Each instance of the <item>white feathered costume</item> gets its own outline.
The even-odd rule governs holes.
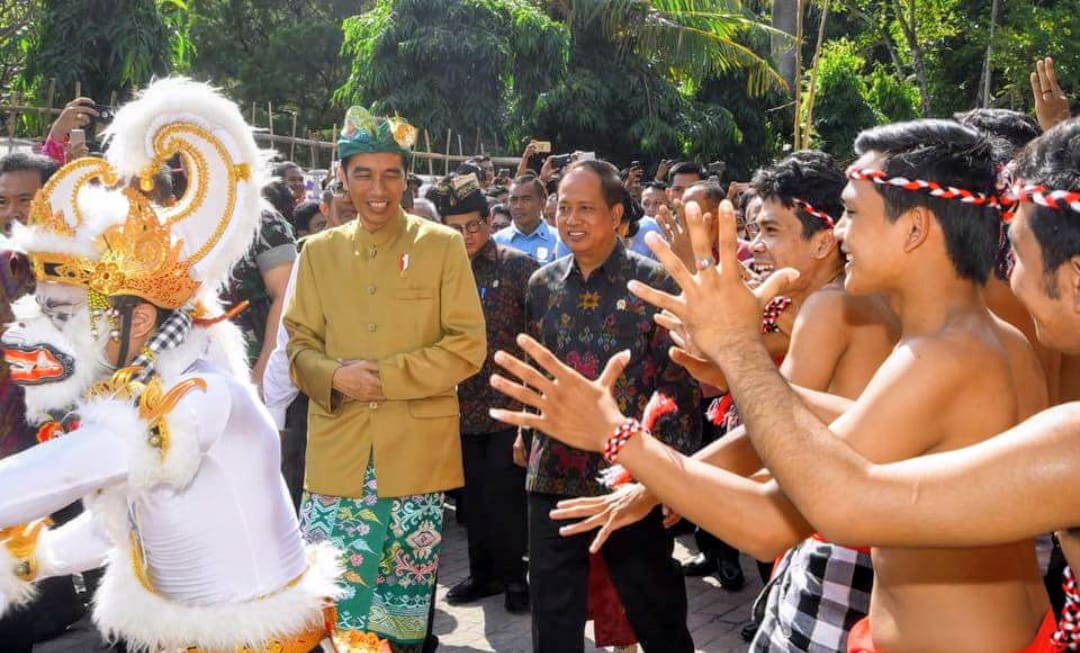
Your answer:
[[[146,651],[307,651],[324,636],[324,605],[338,594],[336,551],[304,547],[280,471],[278,431],[250,385],[239,333],[229,321],[204,321],[217,309],[216,293],[234,263],[248,250],[260,224],[261,155],[237,107],[205,85],[180,78],[155,83],[115,114],[107,160],[83,158],[64,166],[37,195],[28,226],[16,231],[13,245],[30,257],[38,283],[35,295],[16,302],[16,321],[2,339],[15,381],[25,384],[29,419],[42,423],[74,409],[78,428],[0,462],[0,612],[33,598],[33,580],[109,565],[93,606],[95,622],[106,635],[125,639],[130,649]],[[121,333],[115,298],[135,295],[165,311],[182,311],[195,320],[183,338],[149,357],[154,376],[139,378],[140,368],[113,374],[105,347]],[[190,183],[175,207],[152,207],[138,190],[174,153],[180,153]],[[88,511],[74,521],[52,530],[24,526],[82,497]]]

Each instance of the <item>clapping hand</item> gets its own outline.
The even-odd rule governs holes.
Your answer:
[[[744,281],[745,270],[737,258],[736,221],[732,205],[725,200],[721,204],[718,219],[707,213],[703,215],[696,203],[687,204],[683,213],[690,235],[694,264],[692,270],[672,251],[672,247],[655,234],[648,234],[646,242],[683,291],[677,296],[650,287],[637,281],[631,281],[629,287],[631,292],[662,311],[654,317],[658,323],[693,343],[693,349],[718,363],[726,351],[760,340],[762,307],[798,275],[797,271],[788,269],[776,271],[755,290],[751,290]],[[720,262],[714,259],[708,234],[718,232]]]
[[[628,351],[619,352],[610,358],[597,380],[591,381],[557,359],[555,355],[531,337],[522,334],[517,337],[517,342],[527,356],[551,376],[547,378],[535,367],[501,350],[494,355],[495,363],[522,381],[517,382],[496,373],[490,380],[493,388],[528,407],[536,409],[538,413],[491,408],[490,413],[494,419],[513,425],[535,429],[568,445],[587,451],[601,451],[608,436],[626,420],[614,399],[611,389],[631,359]]]

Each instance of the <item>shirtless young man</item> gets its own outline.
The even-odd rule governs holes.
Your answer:
[[[855,293],[888,292],[896,299],[903,331],[900,343],[862,393],[833,425],[831,430],[871,460],[889,462],[964,446],[986,439],[1038,409],[1046,399],[1038,362],[1020,335],[991,317],[978,292],[993,264],[998,220],[984,200],[993,190],[994,175],[985,138],[955,123],[920,121],[875,128],[859,135],[855,179],[845,192],[846,213],[837,230],[848,256],[846,288]],[[876,580],[871,605],[874,639],[885,650],[913,653],[1005,653],[1026,647],[1044,621],[1048,606],[1030,539],[994,547],[939,550],[884,548],[874,549]],[[617,412],[606,388],[620,372],[625,356],[615,356],[597,382],[584,382],[530,341],[525,351],[555,376],[552,382],[505,354],[498,357],[509,370],[537,389],[540,394],[498,377],[495,386],[541,411],[539,415],[496,413],[498,418],[538,428],[580,447],[614,450],[614,458],[678,512],[701,523],[709,513],[727,511],[727,503],[712,501],[729,483],[715,468],[675,455],[635,427]],[[728,208],[722,214],[721,267],[713,267],[707,248],[695,244],[700,270],[692,275],[660,242],[650,239],[684,290],[677,298],[635,283],[632,291],[675,315],[700,350],[720,363],[751,430],[764,427],[779,441],[804,425],[806,412],[774,369],[763,369],[764,349],[749,319],[761,307],[735,276],[734,217]],[[884,182],[902,175],[965,190],[951,199],[865,180],[867,169],[884,169]],[[762,288],[763,297],[777,290],[788,274],[775,273]]]
[[[1046,410],[998,437],[967,448],[889,465],[874,465],[838,439],[797,401],[772,371],[767,356],[759,352],[736,357],[731,367],[720,357],[726,368],[741,377],[732,383],[740,397],[765,396],[790,408],[778,423],[772,416],[755,415],[753,439],[793,500],[824,533],[843,539],[853,538],[889,546],[986,546],[1080,525],[1080,449],[1080,403],[1069,403]],[[1034,319],[1040,340],[1048,347],[1073,355],[1080,353],[1080,204],[1080,120],[1073,119],[1052,129],[1031,144],[1021,156],[1017,171],[1020,205],[1010,231],[1017,259],[1011,285]],[[1073,564],[1080,562],[1075,537],[1063,537],[1063,548]],[[752,319],[745,317],[743,329],[752,329]],[[863,516],[856,521],[849,518],[854,510]],[[1059,197],[1071,193],[1072,203]]]
[[[850,399],[856,398],[900,337],[898,320],[879,295],[856,296],[842,291],[843,260],[831,227],[842,211],[840,196],[846,181],[830,156],[810,151],[796,153],[771,166],[759,170],[751,184],[758,196],[766,198],[754,221],[760,230],[751,245],[757,270],[792,268],[800,271],[799,279],[784,290],[798,312],[780,373],[793,384]],[[812,530],[788,504],[783,511],[774,508],[773,488],[737,477],[752,474],[761,482],[761,463],[741,428],[693,456],[730,472],[731,487],[723,494],[724,512],[713,513],[709,529],[761,560],[774,560],[786,551],[776,581],[765,600],[761,626],[751,646],[751,651],[843,651],[848,628],[868,613],[872,576],[870,554],[810,538]],[[605,496],[563,501],[553,518],[587,518],[563,530],[567,536],[601,527],[593,548],[598,548],[610,532],[645,517],[659,501],[643,484],[633,484]],[[676,349],[673,357],[704,383],[726,388],[722,372],[715,364]],[[714,238],[702,228],[694,234],[698,240]],[[825,586],[832,590],[825,601]],[[704,227],[697,220],[690,227]]]

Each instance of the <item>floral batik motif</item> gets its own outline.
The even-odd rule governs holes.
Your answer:
[[[300,516],[302,532],[309,542],[330,541],[342,551],[346,594],[337,602],[338,628],[372,632],[401,644],[420,643],[426,635],[428,613],[433,596],[442,537],[442,493],[434,493],[392,498],[378,498],[373,456],[366,471],[363,496],[357,499],[305,493]]]

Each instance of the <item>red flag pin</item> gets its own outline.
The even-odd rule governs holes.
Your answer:
[[[399,260],[399,268],[400,272],[404,275],[408,270],[410,265],[411,259],[409,253],[403,253]]]

